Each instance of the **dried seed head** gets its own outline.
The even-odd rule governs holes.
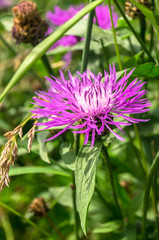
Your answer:
[[[5,184],[7,186],[9,186],[10,181],[9,177],[9,173],[10,165],[13,165],[17,157],[18,153],[18,147],[15,139],[10,139],[5,145],[5,146],[1,154],[0,161],[0,191],[4,188]]]
[[[142,13],[132,2],[131,4],[130,0],[126,0],[125,5],[125,10],[127,15],[133,18],[139,17],[144,15]],[[139,3],[147,7],[152,9],[152,6],[149,0],[138,0]]]
[[[19,125],[12,131],[10,131],[4,134],[4,136],[8,139],[10,139],[17,134],[19,134],[19,135],[21,139],[23,134],[22,133],[22,127],[23,126]]]
[[[47,207],[45,202],[43,198],[35,198],[30,205],[29,210],[35,214],[33,215],[39,217],[43,217],[45,216],[47,211],[49,210],[48,207]]]
[[[30,1],[23,1],[20,3],[12,9],[14,16],[14,23],[12,28],[12,32],[13,38],[15,38],[18,44],[19,43],[21,42],[26,43],[30,43],[34,45],[38,44],[44,37],[46,32],[48,28],[48,24],[47,24],[46,20],[42,19],[42,18],[37,10],[36,4]]]
[[[30,153],[33,139],[34,139],[35,132],[35,128],[36,126],[35,125],[29,130],[28,135],[28,152]]]

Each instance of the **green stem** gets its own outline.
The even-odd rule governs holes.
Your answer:
[[[145,39],[146,25],[145,16],[143,15],[141,15],[139,19],[140,19],[140,35],[143,42],[145,43]]]
[[[109,62],[107,56],[106,49],[105,51],[104,43],[103,39],[100,39],[100,42],[103,50],[103,54],[106,62],[107,68],[108,73],[109,71]],[[96,24],[99,26],[98,20],[95,12],[95,16]]]
[[[89,14],[87,28],[85,40],[84,48],[82,56],[81,70],[81,74],[82,73],[86,70],[88,61],[89,51],[91,36],[93,23],[93,19],[95,10],[92,10]],[[75,222],[75,228],[76,240],[80,239],[79,238],[78,233],[79,217],[77,212],[76,199],[75,181],[75,176],[73,171],[73,204],[74,208]],[[79,151],[80,139],[80,135],[78,134],[76,134],[76,143],[75,147],[76,155],[77,155]],[[92,0],[91,0],[90,3],[94,1]]]
[[[111,2],[112,1],[108,0],[109,9],[111,21],[112,29],[114,40],[116,52],[117,57],[119,66],[119,69],[122,70],[122,65],[120,55],[118,46],[117,41],[115,30],[113,19],[111,6]]]
[[[150,193],[150,191],[152,184],[153,178],[155,174],[157,169],[159,166],[159,150],[158,153],[157,153],[155,158],[151,166],[150,171],[148,175],[147,182],[146,184],[144,196],[143,211],[142,228],[142,240],[146,240],[147,239],[146,234],[146,222],[148,206],[148,202]]]
[[[140,37],[136,32],[130,23],[122,9],[119,4],[117,0],[114,0],[114,2],[119,11],[127,24],[134,35],[144,50],[145,51],[152,62],[156,62],[155,61],[148,50]]]
[[[148,168],[146,159],[144,151],[142,144],[142,143],[139,132],[137,125],[137,124],[134,123],[133,126],[134,126],[135,134],[139,144],[142,161],[142,164],[146,177],[148,176]]]
[[[95,10],[92,10],[89,14],[87,26],[86,36],[85,39],[84,48],[82,56],[81,70],[81,74],[82,73],[86,70],[88,62],[89,50],[91,38],[92,31],[93,21]],[[90,3],[94,1],[92,0],[90,0]]]
[[[67,240],[66,239],[60,231],[58,227],[56,226],[52,220],[51,218],[50,220],[50,217],[46,215],[46,217],[45,217],[49,223],[52,227],[59,237],[59,239],[63,240]]]
[[[130,37],[128,37],[128,41],[130,45],[130,47],[132,51],[132,52],[135,56],[136,53],[132,43]]]
[[[157,235],[157,239],[159,239],[159,220],[158,209],[157,204],[158,206],[158,194],[157,189],[158,191],[157,180],[157,170],[154,177],[154,183],[152,187],[153,189],[154,199],[155,203],[154,201],[155,205],[154,204],[155,211],[156,221]]]
[[[79,218],[77,210],[76,199],[76,194],[75,179],[75,175],[73,171],[73,180],[72,193],[73,205],[74,213],[75,223],[74,227],[75,231],[76,240],[79,240],[78,230],[79,228]]]
[[[151,53],[154,45],[153,41],[154,43],[154,30],[152,26],[151,25],[150,36],[151,36],[150,43],[150,53]]]
[[[11,51],[13,55],[16,55],[17,54],[15,50],[14,51],[14,47],[13,49],[10,44],[5,40],[1,34],[0,35],[0,39],[9,50]]]
[[[111,185],[114,199],[117,209],[117,211],[119,215],[120,218],[122,218],[122,214],[118,200],[118,199],[114,183],[113,176],[112,172],[111,165],[109,158],[108,151],[107,152],[107,148],[103,143],[102,150],[103,154],[106,161],[108,171],[110,183]]]
[[[22,219],[33,227],[35,228],[46,236],[49,237],[50,237],[50,234],[49,234],[45,231],[43,229],[39,228],[39,226],[35,224],[35,223],[30,220],[26,218],[18,212],[12,208],[11,208],[4,203],[0,201],[0,205],[3,209],[4,208],[10,212],[11,212]]]
[[[45,66],[47,70],[50,75],[54,75],[53,70],[50,65],[49,61],[46,55],[44,54],[41,58],[43,63]]]
[[[129,138],[131,145],[133,149],[133,151],[135,155],[141,170],[143,173],[143,174],[145,177],[146,179],[146,174],[141,160],[140,157],[139,157],[133,142],[133,140],[128,130],[127,129],[127,134]]]

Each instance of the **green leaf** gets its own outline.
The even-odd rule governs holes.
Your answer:
[[[61,157],[65,164],[68,168],[74,171],[75,169],[75,163],[76,157],[75,152],[71,149],[69,148],[71,147],[69,143],[67,142],[65,142],[61,144],[60,149],[60,153]]]
[[[147,63],[137,66],[133,73],[134,74],[136,74],[140,76],[144,76],[148,78],[148,77],[152,78],[157,77],[159,76],[159,66],[157,66],[153,63]]]
[[[115,231],[119,229],[122,225],[122,221],[120,220],[114,220],[116,221],[112,221],[102,224],[96,228],[95,228],[93,232],[96,233],[110,233]]]
[[[97,164],[102,145],[102,141],[96,141],[93,147],[94,148],[91,148],[91,144],[89,143],[81,148],[76,159],[75,172],[76,193],[77,210],[78,210],[81,222],[81,226],[84,233],[86,234],[86,224],[88,209],[94,190],[95,186],[95,180]]]
[[[157,22],[157,21],[153,12],[154,11],[152,11],[148,8],[142,4],[141,4],[135,0],[129,0],[136,6],[137,6],[144,15],[150,22],[154,28],[155,28],[158,35],[159,37],[159,28]]]
[[[10,13],[3,13],[5,14],[1,14],[0,17],[0,23],[4,30],[8,31],[9,33],[11,31],[13,23],[13,15]]]
[[[69,186],[55,187],[48,188],[50,189],[48,190],[51,195],[55,200],[53,201],[55,201],[62,205],[63,206],[72,208],[73,207],[72,204],[72,190],[70,186],[69,184]]]
[[[27,174],[36,174],[38,173],[58,175],[69,177],[70,177],[70,174],[67,172],[61,169],[54,166],[44,167],[45,166],[40,167],[42,166],[35,167],[33,166],[29,166],[27,167],[12,167],[9,172],[9,175],[12,176]]]
[[[36,134],[39,145],[39,154],[42,160],[48,163],[50,163],[49,157],[48,156],[47,149],[45,145],[46,143],[42,140],[45,140],[46,139],[48,135],[48,131],[44,132],[37,132],[37,134]]]
[[[101,39],[102,39],[104,43],[104,45],[109,46],[110,44],[114,44],[114,40],[112,31],[111,30],[107,30],[103,29],[98,26],[94,24],[93,25],[91,37],[91,40],[94,41],[99,42],[99,44]],[[66,31],[66,35],[73,35],[77,36],[82,37],[84,38],[86,34],[87,26],[87,19],[82,19],[77,23],[67,32]],[[121,43],[121,39],[117,37],[118,44]]]
[[[38,59],[42,57],[47,50],[58,40],[73,26],[83,17],[97,6],[103,2],[105,1],[103,0],[97,0],[89,4],[80,11],[72,18],[61,26],[48,37],[45,39],[35,47],[33,49],[30,53],[24,60],[6,87],[0,96],[0,103],[4,97],[8,92],[17,82],[21,80],[21,79],[25,74],[34,64]]]
[[[136,240],[136,236],[137,238],[136,233],[136,227],[134,225],[128,224],[130,225],[126,226],[125,231],[125,237],[121,240]]]

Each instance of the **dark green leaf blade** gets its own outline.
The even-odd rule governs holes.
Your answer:
[[[91,144],[89,143],[81,148],[78,155],[76,159],[75,172],[76,193],[76,197],[77,207],[79,214],[81,222],[81,226],[84,233],[86,234],[86,224],[88,208],[94,191],[95,185],[95,180],[97,164],[102,145],[102,141],[96,141],[96,142],[93,147],[94,148],[91,148]]]

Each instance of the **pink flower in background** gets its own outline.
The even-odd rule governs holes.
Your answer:
[[[109,133],[110,132],[115,135],[115,137],[122,141],[125,140],[112,129],[116,128],[123,133],[122,126],[127,126],[133,123],[145,122],[149,120],[132,118],[129,114],[140,114],[148,111],[151,105],[147,98],[143,97],[147,91],[141,87],[146,83],[136,78],[131,82],[128,81],[134,69],[126,75],[126,70],[124,77],[117,81],[115,66],[113,64],[113,70],[110,66],[110,75],[105,71],[103,77],[100,72],[97,76],[93,73],[89,71],[82,73],[77,72],[77,76],[72,76],[69,70],[68,74],[68,78],[66,79],[60,70],[60,79],[53,77],[53,79],[47,77],[46,79],[50,82],[50,89],[46,92],[42,92],[36,93],[38,97],[34,97],[35,110],[31,110],[31,112],[36,114],[33,118],[43,118],[46,120],[36,125],[45,127],[42,130],[54,127],[59,127],[63,126],[63,129],[55,135],[47,140],[52,140],[54,139],[69,129],[74,129],[73,132],[80,134],[85,134],[84,146],[88,141],[90,137],[91,141],[91,145],[93,148],[96,136],[101,136]]]
[[[63,24],[74,16],[78,12],[83,8],[83,5],[80,5],[76,6],[70,6],[69,9],[65,10],[61,9],[57,6],[54,7],[54,12],[51,12],[49,11],[46,16],[50,23],[50,27],[48,33],[52,32],[54,30],[59,26]],[[72,46],[76,44],[80,39],[81,38],[72,35],[68,35],[63,37],[54,44],[52,48],[54,48],[60,45],[63,46]]]
[[[49,32],[47,33],[51,33],[54,30],[59,26],[63,24],[70,19],[80,11],[84,6],[85,5],[80,5],[76,6],[71,6],[66,10],[61,9],[57,6],[54,7],[54,12],[51,12],[49,11],[46,16],[49,21],[50,25]],[[108,5],[101,5],[96,7],[96,13],[99,26],[104,29],[110,29],[111,27],[111,23],[109,9]],[[65,36],[63,37],[54,44],[53,48],[54,48],[60,45],[63,46],[72,46],[76,44],[77,42],[82,40],[82,38],[76,36],[70,35],[69,36]],[[113,11],[113,15],[114,25],[117,26],[118,15]],[[94,23],[96,22],[94,17]]]
[[[108,5],[100,5],[98,6],[97,6],[95,10],[97,18],[97,19],[99,26],[100,27],[104,29],[111,29],[111,20],[110,16],[109,7]],[[112,9],[113,21],[116,28],[117,24],[118,17],[117,13],[113,11],[113,6]],[[94,22],[96,22],[95,20],[94,18]]]
[[[11,5],[11,1],[9,0],[0,0],[0,8],[4,8],[10,6]]]

